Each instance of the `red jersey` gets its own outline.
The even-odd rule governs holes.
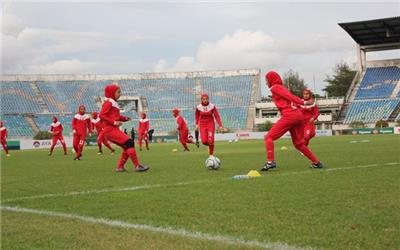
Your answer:
[[[114,100],[110,98],[106,98],[105,102],[103,103],[102,108],[99,115],[100,119],[103,121],[104,129],[108,127],[119,127],[115,125],[115,121],[127,122],[130,118],[120,115],[120,108],[117,102]]]
[[[92,129],[93,130],[95,128],[98,134],[99,133],[103,130],[104,125],[103,124],[103,123],[99,117],[95,119],[91,119]]]
[[[304,105],[304,101],[298,97],[294,95],[284,86],[282,81],[279,75],[275,72],[271,71],[266,75],[266,79],[271,92],[273,101],[280,112],[282,116],[283,115],[287,112],[298,110],[298,105]]]
[[[88,114],[82,114],[84,115],[78,114],[76,114],[73,119],[72,122],[72,127],[76,134],[82,135],[86,135],[87,130],[88,130],[90,134],[92,131],[92,127],[90,122],[90,118]]]
[[[301,105],[300,108],[300,109],[303,114],[305,118],[305,122],[306,120],[307,122],[311,120],[312,117],[314,119],[312,120],[317,120],[317,119],[319,115],[319,110],[316,104],[316,102],[313,103],[315,104],[308,106]]]
[[[187,124],[185,120],[182,116],[177,116],[176,119],[177,123],[178,127],[177,125],[177,130],[181,131],[184,130],[188,130]]]
[[[1,127],[0,129],[0,133],[1,139],[5,139],[7,137],[8,133],[6,128],[5,127]]]
[[[139,133],[147,133],[149,129],[149,121],[146,117],[145,119],[140,119],[139,122],[139,127],[138,129]]]
[[[195,113],[195,124],[199,126],[199,124],[204,126],[213,125],[215,126],[214,119],[214,117],[220,127],[222,127],[222,123],[217,109],[215,105],[211,103],[210,103],[206,106],[205,106],[201,104],[197,105]]]
[[[63,127],[59,121],[55,122],[54,124],[54,121],[51,125],[50,131],[52,132],[53,136],[57,136],[62,135]]]

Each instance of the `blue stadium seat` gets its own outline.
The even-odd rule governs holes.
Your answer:
[[[5,115],[0,118],[4,121],[4,126],[7,128],[8,132],[8,136],[21,137],[31,136],[34,134],[32,129],[30,125],[29,125],[24,117],[20,115]]]
[[[400,99],[386,99],[382,100],[362,101],[355,101],[351,103],[345,119],[344,123],[350,123],[354,121],[361,121],[367,123],[373,123],[381,119],[387,120],[396,107],[400,103]]]
[[[359,88],[355,96],[355,100],[387,98],[391,95],[395,87],[398,83],[400,79],[400,68],[395,66],[385,67],[368,68],[362,80]]]

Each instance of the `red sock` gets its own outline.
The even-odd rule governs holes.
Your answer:
[[[102,144],[103,143],[99,142],[98,143],[99,152],[102,152]]]
[[[54,145],[52,145],[50,149],[50,153],[52,153],[54,149]]]
[[[209,145],[209,155],[213,155],[214,151],[214,145],[212,144],[213,145]]]
[[[118,163],[118,169],[122,169],[124,166],[129,157],[130,156],[126,153],[125,149],[122,153]]]
[[[267,157],[267,161],[274,161],[274,141],[270,139],[265,138],[265,145]]]
[[[302,144],[303,145],[297,146],[295,147],[301,152],[309,159],[313,162],[311,163],[318,163],[319,161],[316,157],[306,145]]]
[[[139,166],[139,162],[137,157],[136,152],[134,148],[129,148],[125,150],[127,155],[129,156],[133,163],[135,167],[138,167]]]
[[[183,146],[185,150],[190,151],[186,143],[182,143]]]
[[[62,148],[63,146],[64,153],[68,153],[67,152],[66,144],[64,143],[62,143]]]
[[[145,140],[146,148],[147,149],[149,149],[148,142],[148,140]]]

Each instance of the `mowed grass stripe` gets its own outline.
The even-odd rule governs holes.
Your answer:
[[[85,195],[94,194],[113,192],[123,192],[136,191],[145,189],[160,188],[164,188],[178,186],[183,186],[202,183],[211,182],[208,178],[207,180],[200,180],[174,183],[170,184],[159,184],[138,186],[126,187],[112,189],[108,189],[92,190],[78,192],[76,191],[64,193],[60,193],[48,194],[29,196],[19,197],[8,199],[3,200],[2,202],[12,202],[22,200],[27,200],[56,197]],[[388,163],[372,164],[347,167],[336,168],[332,168],[317,170],[294,171],[290,172],[278,173],[270,175],[266,174],[260,177],[283,176],[314,173],[314,172],[318,171],[322,172],[327,171],[331,172],[332,171],[350,170],[354,169],[376,167],[389,166],[393,166],[400,165],[400,162],[390,162]],[[218,182],[230,180],[225,178],[218,181]]]
[[[177,229],[169,227],[157,227],[150,225],[129,223],[121,221],[102,218],[97,218],[59,212],[16,207],[5,206],[1,206],[1,210],[20,213],[26,213],[46,216],[63,218],[77,220],[94,224],[100,224],[115,227],[133,229],[147,231],[149,232],[162,233],[184,237],[210,241],[219,242],[230,245],[241,245],[268,249],[285,250],[314,249],[310,247],[302,248],[296,246],[288,245],[287,243],[277,242],[260,242],[256,240],[246,240],[220,235],[212,235],[200,232],[193,232],[182,229]]]

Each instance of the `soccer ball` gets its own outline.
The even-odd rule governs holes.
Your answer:
[[[214,156],[211,156],[206,159],[205,164],[206,168],[210,170],[216,170],[220,168],[221,163],[219,159],[220,158],[218,158]]]

